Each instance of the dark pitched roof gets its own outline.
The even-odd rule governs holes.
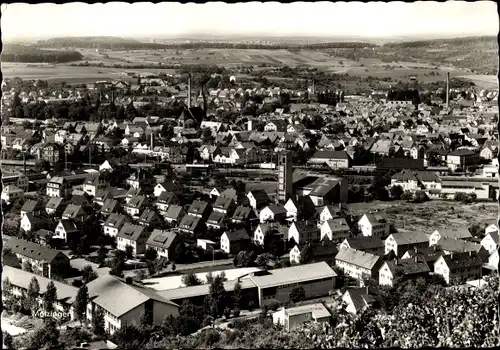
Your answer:
[[[376,162],[376,167],[380,169],[393,169],[400,170],[405,169],[424,170],[424,163],[423,159],[418,159],[396,158],[379,158]]]
[[[316,151],[312,157],[312,159],[326,159],[324,160],[333,159],[341,159],[346,160],[350,159],[349,155],[344,151]]]
[[[126,222],[120,230],[117,236],[123,238],[130,240],[135,241],[145,232],[145,228],[143,226],[135,225]]]
[[[209,203],[202,201],[196,200],[194,201],[193,201],[188,210],[188,213],[192,213],[199,214],[205,213],[205,211],[209,209]]]
[[[257,203],[267,203],[269,200],[269,198],[267,194],[264,190],[253,190],[248,192],[252,194]]]
[[[10,248],[13,253],[22,255],[38,261],[45,261],[49,263],[55,259],[57,255],[61,254],[61,255],[65,256],[61,251],[48,248],[35,243],[23,240],[16,238],[11,238],[5,242],[6,247]]]
[[[165,218],[166,217],[170,219],[178,219],[181,214],[183,210],[183,207],[178,205],[170,205],[165,214]]]
[[[219,196],[216,200],[213,207],[219,209],[227,210],[230,207],[233,200],[230,198]]]
[[[252,209],[251,207],[238,206],[235,211],[232,217],[233,220],[245,220],[250,216]]]
[[[116,213],[112,213],[108,218],[105,223],[105,226],[120,227],[126,220],[126,219],[125,215],[120,214]]]
[[[41,202],[38,200],[29,200],[25,202],[21,209],[22,212],[25,212],[30,213],[38,209],[39,209],[40,205]]]
[[[149,245],[163,248],[168,249],[172,244],[177,237],[177,235],[172,231],[161,230],[155,229],[145,244]]]
[[[244,229],[240,229],[238,230],[227,232],[225,232],[229,240],[229,241],[234,242],[232,241],[250,240],[250,238],[246,230]]]
[[[192,215],[185,215],[179,225],[179,228],[182,229],[190,231],[194,231],[201,223],[202,222],[200,217],[190,216]]]
[[[479,255],[475,252],[466,252],[462,253],[455,253],[447,255],[443,255],[444,260],[450,269],[460,268],[475,267],[482,267],[483,262]]]
[[[364,237],[348,238],[346,239],[348,243],[350,248],[358,250],[375,249],[384,247],[384,244],[380,237],[374,236],[365,236],[367,237],[362,236]]]
[[[430,268],[426,262],[418,259],[413,259],[404,259],[387,261],[386,263],[393,274],[394,275],[398,273],[404,275],[408,275],[426,273],[430,272]]]
[[[223,213],[215,211],[213,211],[210,215],[207,220],[207,224],[208,223],[215,225],[219,225],[223,223],[226,218],[226,215]]]

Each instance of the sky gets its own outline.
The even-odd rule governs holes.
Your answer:
[[[414,3],[394,2],[384,3],[336,2],[297,3],[285,4],[274,2],[264,3],[256,2],[233,4],[213,2],[205,4],[153,3],[139,3],[131,4],[114,2],[103,4],[70,3],[61,5],[53,4],[2,4],[1,30],[3,40],[26,39],[41,39],[53,37],[80,36],[113,36],[143,38],[183,37],[187,35],[212,34],[220,36],[238,35],[243,36],[301,36],[362,37],[371,38],[412,36],[437,37],[487,35],[497,35],[499,28],[496,3],[492,1],[465,2],[459,1],[440,2],[423,1]]]

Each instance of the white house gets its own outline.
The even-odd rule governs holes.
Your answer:
[[[260,211],[259,216],[259,218],[261,223],[263,223],[271,221],[278,221],[285,220],[286,218],[286,211],[284,207],[283,206],[275,205],[269,205]]]
[[[341,241],[345,239],[350,237],[350,229],[345,219],[343,218],[335,218],[323,222],[321,226],[321,240],[326,238],[332,241]]]
[[[274,324],[283,326],[288,332],[294,327],[301,325],[307,322],[329,323],[331,315],[327,308],[322,303],[317,303],[315,304],[311,304],[294,307],[286,309],[284,307],[272,314]]]
[[[5,187],[4,187],[1,194],[1,199],[7,203],[8,204],[12,203],[18,199],[24,198],[24,190],[14,185],[10,185]]]
[[[369,214],[364,214],[358,222],[358,226],[363,236],[378,236],[382,237],[390,235],[390,225],[384,218],[377,214],[367,213]]]
[[[497,231],[492,231],[487,233],[485,237],[481,240],[481,245],[491,254],[496,251],[498,250],[499,244],[499,232]]]
[[[119,231],[122,227],[125,222],[126,222],[126,218],[124,215],[116,213],[112,213],[105,222],[103,226],[104,230],[104,234],[105,234],[111,237],[116,237]]]

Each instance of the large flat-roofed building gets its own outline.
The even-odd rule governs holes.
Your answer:
[[[270,303],[274,300],[281,302],[288,302],[290,299],[290,293],[295,287],[300,286],[304,289],[306,299],[320,297],[328,295],[329,291],[335,288],[335,280],[337,275],[331,267],[325,262],[308,264],[272,270],[260,273],[255,273],[249,277],[255,284],[258,289],[258,300],[261,307]]]

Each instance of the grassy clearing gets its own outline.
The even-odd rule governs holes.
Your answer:
[[[459,202],[449,201],[433,200],[428,202],[419,204],[402,201],[382,202],[378,201],[367,203],[354,203],[349,206],[354,215],[359,215],[371,211],[379,211],[390,223],[394,224],[397,229],[420,231],[431,234],[435,228],[454,226],[469,227],[474,224],[478,224],[484,227],[498,220],[498,203],[491,202],[468,204],[464,204]]]

